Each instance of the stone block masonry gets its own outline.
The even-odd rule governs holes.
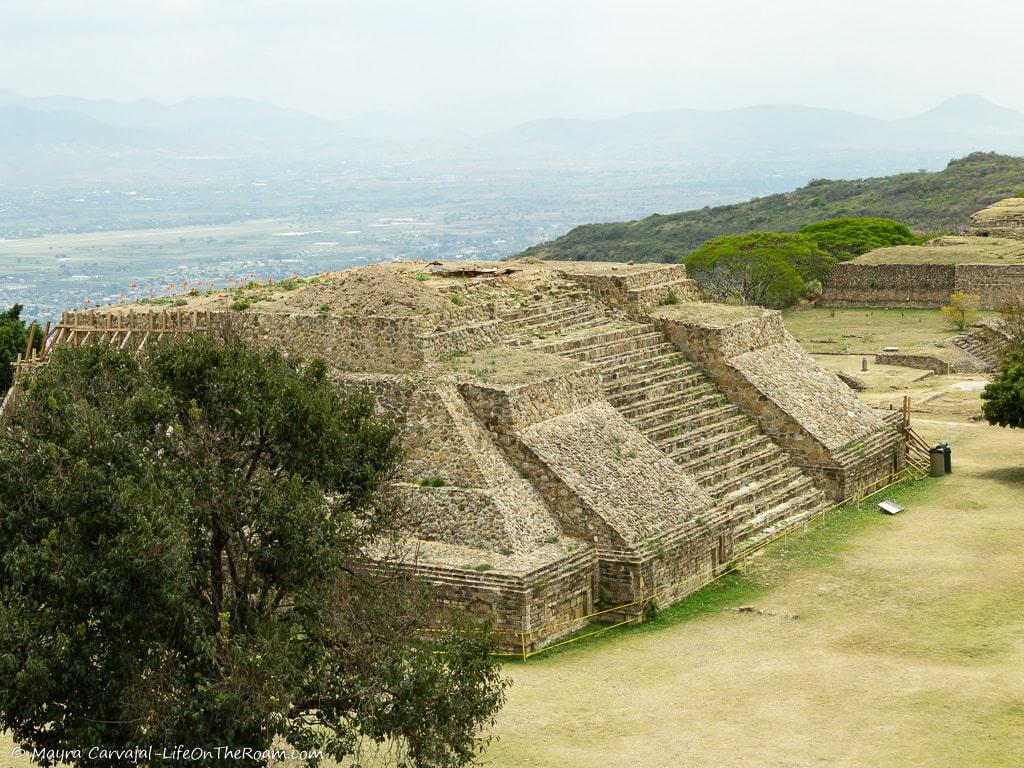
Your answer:
[[[871,481],[898,471],[902,466],[902,442],[899,435],[888,426],[835,375],[817,365],[785,330],[779,312],[757,308],[728,308],[715,305],[688,305],[659,309],[655,314],[658,323],[681,351],[707,369],[721,388],[772,438],[797,458],[801,466],[836,500],[846,498]]]
[[[166,333],[233,334],[291,356],[324,358],[339,389],[373,395],[380,416],[398,425],[405,456],[394,491],[410,515],[404,533],[408,556],[392,564],[427,580],[438,598],[428,623],[441,627],[462,614],[491,618],[506,652],[533,651],[583,627],[598,610],[607,619],[637,618],[652,599],[662,608],[706,584],[730,559],[782,528],[813,514],[852,489],[886,477],[900,461],[898,432],[863,407],[851,392],[801,351],[785,331],[778,313],[694,302],[696,291],[681,265],[522,263],[434,269],[422,264],[379,265],[343,279],[312,281],[235,311],[231,296],[182,299],[207,302],[204,308],[168,311],[140,304],[66,316],[54,338],[60,343],[109,343],[136,350]]]
[[[816,304],[828,307],[865,306],[870,307],[919,308],[936,308],[948,305],[951,293],[960,292],[979,296],[980,309],[999,310],[1008,301],[1020,298],[1024,293],[1024,263],[960,263],[956,264],[900,263],[860,263],[853,261],[837,265],[828,277],[823,294]],[[931,250],[941,251],[940,246]]]

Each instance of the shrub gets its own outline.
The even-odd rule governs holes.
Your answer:
[[[657,618],[659,610],[658,605],[656,600],[652,598],[646,602],[643,607],[643,615],[642,619],[645,624],[653,621]]]
[[[990,424],[1011,428],[1024,427],[1024,345],[1019,344],[1003,360],[998,374],[985,388],[981,396],[983,403],[983,415]]]
[[[950,295],[950,303],[941,310],[949,325],[956,330],[962,331],[977,321],[978,313],[979,297],[974,294],[968,294],[961,292],[956,292]]]

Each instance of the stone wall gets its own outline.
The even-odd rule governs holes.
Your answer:
[[[1019,300],[1024,294],[1024,265],[964,264],[956,265],[955,284],[955,291],[979,295],[981,309],[998,310],[1007,302],[1014,299]],[[948,303],[948,296],[947,301],[943,301],[942,305]]]
[[[938,374],[948,374],[961,372],[956,364],[959,357],[953,350],[936,348],[930,349],[920,348],[906,351],[879,353],[875,355],[875,362],[879,364],[892,365],[931,371]]]
[[[508,653],[530,652],[572,633],[586,625],[588,616],[597,610],[599,573],[596,551],[590,547],[581,547],[574,553],[525,574],[509,574],[497,572],[480,572],[419,562],[409,568],[412,573],[429,584],[435,596],[428,622],[439,628],[450,625],[461,615],[490,619],[499,638],[499,650]]]
[[[819,306],[864,306],[926,308],[942,306],[948,303],[949,296],[956,290],[955,273],[956,268],[952,265],[900,264],[886,264],[870,265],[847,262],[836,266],[827,279],[822,296],[817,302]]]
[[[958,291],[979,295],[981,309],[998,310],[1008,299],[1019,298],[1024,292],[1024,265],[974,264],[940,265],[918,264],[882,264],[872,265],[849,262],[835,266],[827,281],[822,296],[817,303],[821,306],[863,306],[925,308],[941,307],[948,304],[950,294]]]
[[[697,282],[687,279],[685,266],[681,264],[662,264],[620,265],[618,269],[610,270],[606,268],[595,270],[592,265],[585,262],[558,262],[558,272],[564,277],[584,285],[609,306],[635,318],[643,317],[656,307],[668,301],[681,302],[695,300],[700,294]]]

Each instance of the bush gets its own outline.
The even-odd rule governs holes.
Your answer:
[[[642,620],[645,624],[653,621],[657,618],[659,611],[658,605],[656,600],[653,598],[644,603]]]
[[[1020,299],[1013,299],[1003,304],[1000,310],[1004,328],[1014,342],[1020,344],[1024,344],[1024,300]]]
[[[0,398],[9,389],[12,383],[14,371],[12,366],[19,354],[24,354],[30,333],[31,325],[27,326],[21,319],[22,305],[16,304],[0,315]],[[42,339],[40,329],[36,326],[32,348],[38,351],[41,347]]]
[[[835,218],[806,226],[798,231],[812,238],[820,249],[824,251],[837,261],[846,261],[878,248],[918,243],[918,239],[909,228],[899,222],[883,218],[865,217],[863,218]]]
[[[673,291],[669,291],[666,297],[659,302],[659,305],[664,306],[677,305],[680,303],[680,299],[678,295]]]
[[[941,310],[951,328],[962,331],[977,321],[978,316],[979,296],[960,292],[956,292],[950,295],[950,303]]]
[[[1024,345],[1018,344],[1014,350],[1004,358],[999,372],[993,381],[988,384],[982,393],[983,415],[990,424],[1011,428],[1024,427]]]

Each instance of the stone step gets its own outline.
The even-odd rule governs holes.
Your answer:
[[[571,348],[561,353],[581,361],[599,363],[608,358],[615,358],[622,354],[649,347],[663,342],[663,335],[659,332],[651,332],[647,333],[636,333],[609,339],[602,339],[591,344]]]
[[[670,454],[677,450],[681,445],[695,445],[702,442],[715,439],[718,435],[733,431],[738,432],[757,428],[745,414],[736,409],[733,415],[723,417],[719,420],[700,428],[662,438],[656,443],[663,451]]]
[[[571,352],[582,348],[631,338],[639,334],[642,327],[632,323],[611,320],[605,317],[602,323],[594,327],[583,330],[570,329],[569,332],[557,334],[546,342],[538,346],[538,351],[569,357]]]
[[[787,458],[778,447],[769,441],[767,445],[734,460],[726,465],[708,465],[701,471],[695,473],[697,481],[715,498],[719,499],[747,484],[755,483],[782,472],[789,467]]]
[[[772,538],[782,531],[795,525],[811,517],[826,507],[827,503],[820,491],[813,487],[803,489],[803,492],[747,518],[734,533],[735,541],[742,542],[737,548],[739,552],[758,546]]]
[[[690,392],[691,396],[685,404],[637,415],[630,422],[655,443],[665,436],[681,434],[709,423],[727,413],[732,414],[736,409],[721,392],[711,384],[691,388]]]
[[[608,381],[623,377],[641,373],[665,365],[680,364],[686,362],[686,358],[669,343],[640,348],[628,353],[624,353],[613,360],[601,360],[603,378]]]
[[[594,301],[576,300],[564,304],[540,310],[524,318],[511,320],[504,319],[510,328],[518,330],[534,329],[551,326],[556,323],[572,324],[575,319],[586,319],[604,314]]]
[[[596,312],[589,315],[579,315],[571,322],[566,322],[557,321],[549,325],[541,326],[527,326],[511,334],[505,334],[514,345],[526,343],[552,343],[552,339],[578,334],[608,326],[609,318]]]
[[[752,455],[768,451],[767,458],[773,456],[779,449],[768,437],[758,430],[754,430],[741,440],[733,442],[723,442],[714,450],[688,456],[682,450],[678,453],[686,458],[678,462],[683,470],[701,477],[708,474],[714,474],[721,470],[741,466]]]
[[[602,376],[604,393],[608,399],[614,398],[638,391],[646,387],[660,384],[667,381],[674,381],[682,377],[688,377],[693,374],[688,372],[680,373],[680,370],[703,372],[693,364],[679,363],[669,355],[665,355],[663,364],[658,366],[648,366],[637,373],[609,379],[603,371]],[[650,358],[654,360],[659,358]]]
[[[749,421],[738,421],[742,428],[734,429],[730,427],[722,428],[718,425],[713,425],[720,428],[709,430],[707,436],[696,442],[675,438],[671,442],[672,448],[666,450],[664,443],[658,446],[681,465],[728,447],[735,447],[748,443],[753,439],[762,435],[757,426]]]
[[[650,385],[646,388],[634,390],[606,398],[628,418],[650,411],[662,410],[673,405],[684,405],[691,396],[690,390],[708,383],[706,379],[700,372],[688,374],[684,374]]]
[[[824,495],[807,476],[803,475],[797,467],[788,467],[785,471],[779,472],[764,478],[756,484],[749,484],[727,495],[722,502],[724,507],[731,510],[740,510],[735,514],[748,517],[765,509],[813,492],[824,500]]]
[[[534,294],[530,296],[534,303],[528,303],[504,314],[500,319],[510,322],[530,321],[531,319],[547,313],[558,311],[563,308],[578,306],[582,302],[593,303],[593,297],[589,292],[581,289],[575,289],[560,293],[553,297],[549,294]]]
[[[618,327],[605,316],[598,315],[575,326],[568,326],[548,334],[539,333],[535,334],[527,332],[519,335],[518,339],[512,338],[511,345],[515,346],[532,345],[539,351],[554,354],[562,354],[560,347],[574,342],[578,343],[595,335],[608,332]]]

